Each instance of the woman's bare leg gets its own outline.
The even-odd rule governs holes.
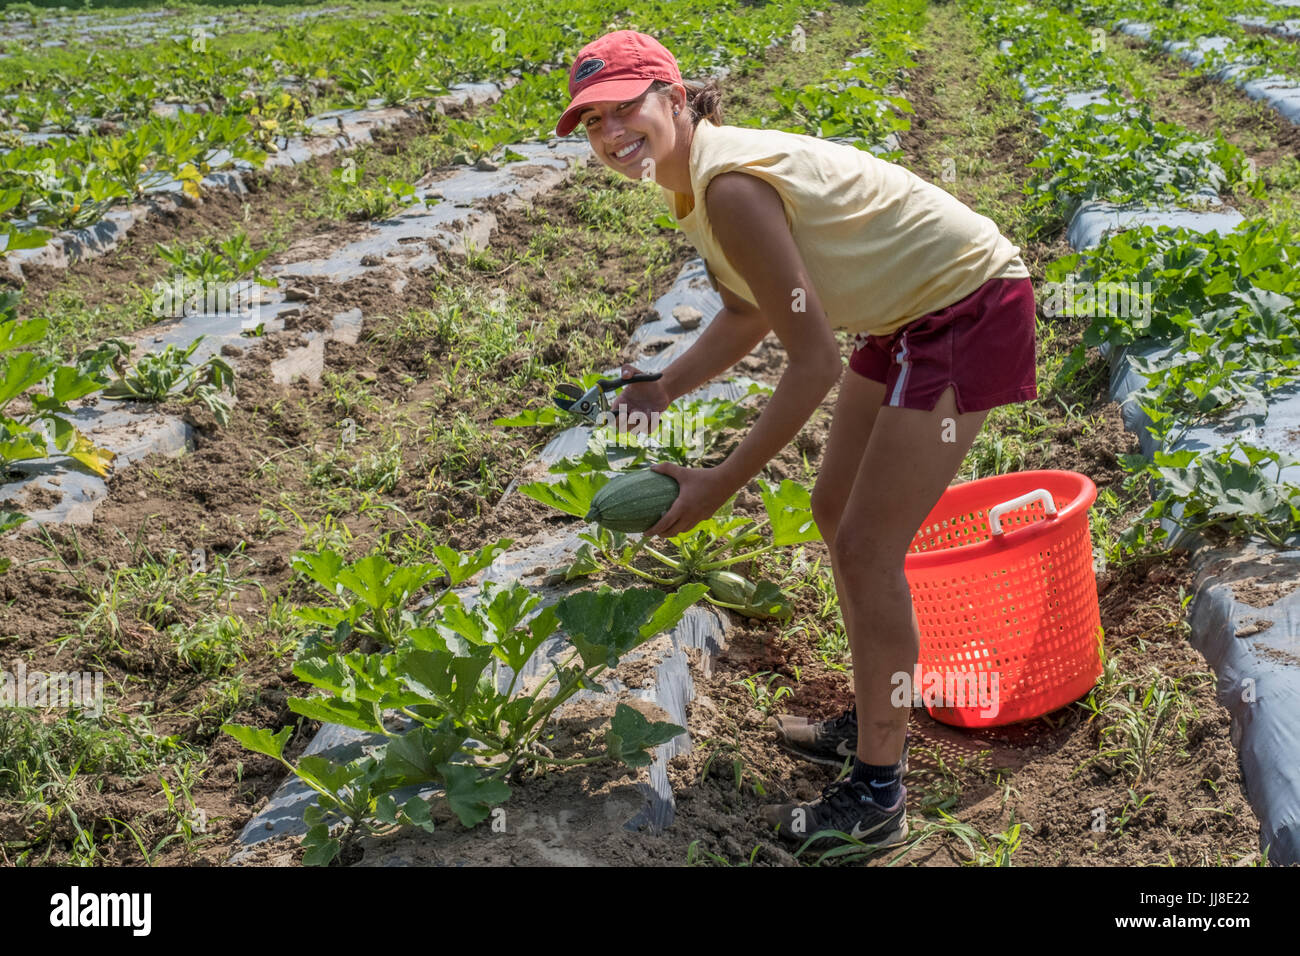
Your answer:
[[[858,724],[857,758],[862,763],[880,766],[895,764],[902,755],[909,708],[892,706],[893,676],[901,671],[911,677],[918,657],[919,633],[903,563],[915,533],[957,473],[988,412],[957,413],[953,388],[948,388],[931,412],[885,406],[880,408],[831,546],[833,566],[852,653]]]
[[[829,548],[833,546],[844,508],[861,467],[864,454],[886,392],[885,385],[850,370],[843,377],[833,416],[829,436],[811,499],[813,514],[823,538]],[[851,609],[841,601],[840,606],[847,634]],[[838,592],[843,593],[843,587],[833,557],[831,563]]]

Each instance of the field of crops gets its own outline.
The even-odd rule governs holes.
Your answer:
[[[1176,7],[1150,0],[873,0],[591,0],[150,4],[139,0],[70,10],[42,3],[0,6],[0,790],[0,862],[11,866],[390,865],[1256,866],[1300,862],[1300,643],[1288,629],[1300,528],[1300,256],[1300,10],[1264,0],[1222,0]],[[907,843],[880,853],[843,833],[832,850],[784,843],[761,818],[763,805],[813,797],[848,769],[801,761],[776,744],[773,716],[833,717],[852,704],[850,645],[812,500],[838,388],[794,440],[710,520],[665,541],[588,521],[610,476],[661,461],[713,467],[736,447],[783,377],[787,352],[770,334],[731,370],[676,401],[652,436],[621,440],[553,404],[557,384],[590,386],[624,362],[661,372],[705,331],[723,304],[656,187],[602,167],[579,129],[555,138],[574,55],[588,40],[620,28],[651,33],[673,52],[687,80],[718,79],[725,123],[825,137],[902,165],[989,217],[1020,250],[1038,292],[1037,400],[993,409],[960,469],[959,482],[1038,468],[1081,472],[1097,484],[1091,543],[1104,633],[1101,678],[1079,701],[1033,721],[965,731],[911,709]]]

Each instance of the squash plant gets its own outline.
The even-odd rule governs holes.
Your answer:
[[[57,454],[67,455],[99,475],[106,475],[114,456],[111,451],[96,446],[70,421],[70,403],[98,391],[103,387],[103,380],[78,369],[42,359],[29,348],[44,338],[49,325],[46,319],[19,320],[16,316],[17,293],[0,293],[0,485],[6,481],[13,463],[44,458]],[[16,512],[0,510],[0,532],[16,526],[22,519]]]
[[[712,517],[691,530],[668,539],[667,553],[650,546],[644,535],[633,543],[627,534],[596,525],[593,532],[578,535],[583,543],[572,562],[562,570],[566,581],[603,571],[628,573],[663,587],[678,587],[693,580],[707,584],[706,601],[755,619],[785,619],[794,611],[777,585],[769,581],[749,581],[729,569],[787,546],[821,538],[811,511],[810,491],[788,478],[778,486],[759,480],[766,517],[757,521],[732,513],[734,496]],[[537,482],[519,487],[521,493],[573,516],[587,518],[598,491],[611,479],[604,472],[572,470],[557,483]],[[635,563],[642,554],[657,564],[651,571]],[[550,470],[564,471],[564,462]]]
[[[331,549],[296,552],[290,561],[293,569],[318,586],[329,598],[329,603],[308,605],[293,612],[297,618],[317,628],[318,635],[327,629],[332,648],[343,647],[354,635],[366,650],[395,647],[404,632],[416,624],[416,616],[405,608],[412,596],[431,583],[442,583],[449,588],[455,588],[486,567],[513,542],[503,538],[470,554],[463,554],[451,548],[441,546],[433,548],[434,561],[411,565],[395,566],[380,554],[373,554],[352,563],[345,563],[343,556]]]
[[[306,812],[305,862],[312,866],[351,860],[357,839],[403,826],[434,827],[428,803],[417,794],[397,804],[397,790],[433,786],[465,827],[474,827],[511,796],[511,783],[550,767],[578,765],[613,759],[635,768],[650,764],[649,749],[685,732],[674,724],[649,721],[634,709],[620,704],[604,736],[605,752],[587,757],[557,758],[542,744],[554,713],[580,690],[603,691],[596,679],[629,652],[674,625],[706,589],[697,583],[668,594],[648,587],[617,591],[608,587],[572,593],[549,607],[525,586],[484,583],[471,604],[450,588],[485,567],[509,541],[505,539],[471,554],[436,548],[434,562],[397,568],[376,554],[348,564],[333,550],[295,554],[295,566],[329,596],[329,604],[299,608],[299,617],[326,630],[323,642],[303,648],[293,674],[323,693],[288,701],[291,711],[309,719],[336,723],[378,736],[380,744],[366,755],[342,764],[320,755],[288,760],[283,753],[292,728],[277,732],[234,724],[222,727],[247,748],[279,760],[318,795]],[[525,668],[542,646],[562,635],[568,645],[536,679],[524,678]],[[381,636],[382,652],[342,650],[354,632]],[[419,611],[405,607],[418,590],[438,579],[446,586]]]
[[[1156,451],[1150,463],[1139,455],[1123,455],[1123,466],[1132,473],[1130,485],[1148,477],[1153,485],[1152,503],[1120,537],[1121,544],[1131,552],[1148,549],[1168,536],[1166,530],[1154,522],[1167,518],[1187,534],[1216,527],[1230,536],[1259,537],[1280,548],[1292,548],[1300,531],[1300,486],[1283,478],[1284,470],[1294,470],[1300,463],[1299,457],[1234,439],[1222,448],[1210,451],[1179,450],[1174,452]],[[1272,465],[1272,475],[1265,469]]]
[[[155,250],[160,258],[171,265],[185,277],[204,283],[227,282],[248,279],[266,287],[278,287],[278,280],[259,276],[259,266],[272,253],[270,248],[255,249],[244,231],[238,228],[230,237],[212,246],[201,241],[187,246],[181,242],[169,244],[155,243]]]
[[[1268,392],[1294,381],[1300,358],[1297,303],[1300,299],[1300,269],[1287,226],[1256,218],[1229,233],[1199,233],[1192,230],[1144,227],[1114,235],[1084,256],[1077,253],[1050,265],[1047,278],[1056,282],[1071,277],[1097,288],[1145,288],[1146,309],[1123,309],[1117,315],[1105,296],[1098,295],[1083,340],[1072,352],[1061,375],[1069,379],[1085,364],[1088,347],[1159,343],[1169,353],[1156,361],[1130,357],[1134,368],[1148,380],[1133,396],[1153,422],[1152,433],[1164,444],[1176,442],[1175,422],[1184,427],[1213,420],[1242,403],[1264,407]]]
[[[132,350],[128,343],[120,339],[110,339],[96,348],[83,351],[77,358],[81,369],[96,376],[112,376],[108,383],[99,382],[106,398],[156,403],[172,400],[201,402],[211,412],[219,425],[228,425],[230,405],[223,392],[235,393],[235,374],[230,365],[220,356],[214,355],[201,363],[193,363],[191,357],[205,336],[200,335],[184,350],[170,344],[158,352],[145,353],[132,367],[125,364]]]

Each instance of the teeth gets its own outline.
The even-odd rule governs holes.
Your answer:
[[[632,143],[615,153],[615,157],[622,158],[637,148],[637,146],[643,141],[640,139],[633,143]]]

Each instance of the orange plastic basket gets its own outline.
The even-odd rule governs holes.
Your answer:
[[[1082,697],[1101,674],[1101,629],[1088,512],[1096,497],[1096,486],[1085,474],[1045,469],[997,476],[949,487],[916,534],[904,563],[920,631],[920,651],[912,692],[936,720],[959,727],[998,726],[1039,717]]]

